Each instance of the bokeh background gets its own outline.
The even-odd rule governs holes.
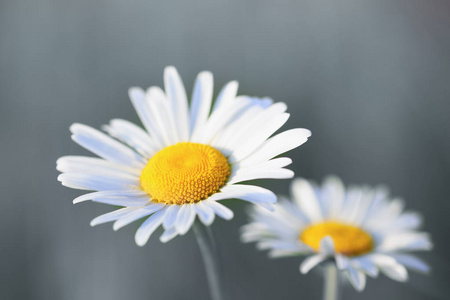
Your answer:
[[[0,299],[97,299],[209,299],[208,289],[200,255],[192,232],[165,244],[159,242],[157,232],[143,249],[135,245],[133,236],[137,223],[115,232],[107,225],[90,228],[89,220],[112,209],[105,205],[88,203],[73,206],[71,200],[82,192],[62,187],[56,180],[55,160],[62,155],[91,155],[70,140],[69,126],[75,121],[98,127],[117,117],[139,122],[127,97],[129,86],[161,85],[165,65],[176,65],[190,94],[196,74],[202,70],[211,70],[215,77],[215,92],[229,80],[240,81],[240,94],[267,96],[287,103],[292,117],[283,128],[306,127],[314,134],[306,144],[290,153],[296,175],[319,180],[331,173],[341,176],[346,183],[388,184],[394,195],[404,198],[408,209],[420,211],[425,219],[424,230],[431,232],[436,249],[420,256],[432,265],[430,277],[412,273],[409,283],[401,284],[382,277],[377,280],[370,279],[362,295],[346,287],[343,299],[448,299],[450,274],[450,220],[450,3],[446,0],[386,0],[376,1],[336,0],[224,1],[76,0],[1,0],[0,8]],[[321,299],[322,281],[319,274],[299,275],[298,268],[301,258],[270,260],[252,245],[239,243],[238,228],[246,222],[245,203],[228,201],[237,216],[230,222],[218,220],[212,225],[222,252],[229,299]],[[265,184],[278,193],[287,194],[289,181],[266,180]]]

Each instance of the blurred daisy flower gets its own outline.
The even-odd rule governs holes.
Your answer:
[[[274,212],[267,212],[254,206],[250,214],[252,222],[242,227],[242,242],[257,242],[257,247],[262,250],[270,250],[269,257],[297,256],[308,256],[300,265],[300,272],[305,274],[321,262],[333,260],[339,270],[345,273],[353,287],[360,291],[364,290],[367,275],[375,278],[381,272],[393,280],[404,281],[408,279],[407,268],[427,273],[429,268],[424,262],[408,252],[429,250],[433,247],[428,234],[416,230],[421,224],[421,217],[416,213],[403,211],[403,202],[398,199],[390,199],[386,189],[357,186],[346,188],[338,177],[327,177],[321,187],[304,179],[295,179],[292,185],[293,202],[281,198]]]
[[[238,184],[245,181],[264,178],[293,178],[293,171],[283,168],[291,163],[291,158],[273,158],[306,142],[311,133],[305,129],[293,129],[271,136],[290,118],[285,103],[274,103],[269,99],[260,99],[243,96],[236,96],[238,85],[234,80],[223,88],[213,106],[213,77],[210,72],[201,72],[197,77],[190,106],[181,79],[174,67],[166,67],[164,74],[165,91],[157,87],[151,87],[146,91],[139,88],[130,88],[129,96],[146,130],[123,119],[115,119],[103,128],[109,135],[82,124],[74,124],[70,127],[73,141],[100,157],[66,156],[57,160],[57,168],[61,173],[57,179],[64,185],[71,188],[96,191],[76,198],[74,204],[88,200],[122,207],[92,220],[91,225],[114,221],[114,231],[139,219],[147,217],[136,232],[135,242],[142,247],[161,224],[165,230],[159,240],[165,242],[188,231],[197,216],[203,224],[210,225],[216,216],[229,220],[233,217],[233,212],[219,201],[225,199],[238,198],[272,210],[277,197],[270,191],[259,186]]]

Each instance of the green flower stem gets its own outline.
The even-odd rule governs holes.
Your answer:
[[[213,236],[209,227],[205,226],[197,221],[193,224],[193,228],[200,251],[202,255],[204,265],[207,279],[208,281],[211,297],[212,300],[224,300],[225,298],[223,289],[222,285],[223,281],[221,278],[221,273],[219,261],[219,257],[218,250],[215,244]]]

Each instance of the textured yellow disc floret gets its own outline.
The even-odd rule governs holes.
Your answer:
[[[205,199],[219,190],[226,182],[230,174],[230,167],[226,158],[221,152],[210,146],[202,144],[183,142],[165,148],[154,155],[150,160],[142,172],[140,179],[142,188],[151,196],[153,201],[169,204],[176,204],[195,203]]]
[[[371,235],[357,227],[330,221],[311,225],[300,234],[300,240],[315,250],[319,250],[320,240],[328,235],[333,239],[335,247],[335,251],[344,255],[353,256],[360,255],[371,251],[373,247],[373,241]]]

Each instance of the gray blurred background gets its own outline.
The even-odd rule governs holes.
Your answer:
[[[424,230],[432,233],[435,250],[421,255],[434,268],[429,277],[413,273],[408,284],[397,283],[385,278],[370,279],[362,295],[347,286],[343,299],[449,299],[450,245],[449,239],[450,187],[450,3],[446,0],[365,1],[337,0],[257,1],[181,1],[1,0],[0,5],[0,194],[0,299],[209,299],[201,258],[192,232],[167,244],[160,244],[156,233],[144,248],[136,247],[133,236],[138,224],[133,224],[115,233],[109,224],[91,228],[89,220],[112,209],[106,205],[85,203],[73,206],[71,200],[82,192],[62,187],[56,180],[55,160],[62,155],[91,155],[71,141],[68,127],[75,121],[98,127],[117,117],[139,122],[127,97],[129,86],[162,85],[163,68],[167,65],[176,65],[190,94],[196,74],[202,70],[211,70],[215,77],[215,91],[234,78],[240,82],[240,94],[268,96],[288,104],[291,118],[283,128],[304,127],[311,129],[314,135],[306,144],[290,153],[296,175],[319,180],[329,173],[338,174],[347,183],[387,184],[395,195],[404,198],[408,209],[419,211],[425,216]],[[228,201],[237,216],[230,223],[218,219],[212,226],[222,250],[229,299],[321,299],[322,280],[318,274],[299,275],[300,258],[269,260],[251,244],[240,244],[237,229],[246,222],[244,203]],[[289,181],[266,180],[265,184],[278,193],[287,193]]]

